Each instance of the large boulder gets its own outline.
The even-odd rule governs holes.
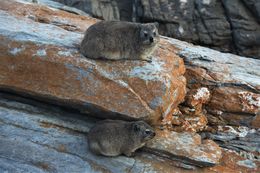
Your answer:
[[[148,63],[143,61],[111,61],[87,59],[78,52],[78,48],[86,28],[95,22],[95,19],[76,15],[61,11],[54,10],[43,6],[39,6],[32,4],[23,4],[12,1],[5,0],[0,2],[0,41],[0,89],[23,94],[39,99],[76,108],[83,112],[104,118],[145,119],[153,121],[169,113],[171,109],[175,108],[184,98],[186,81],[183,75],[185,71],[183,60],[173,53],[174,46],[162,39],[160,43],[159,47],[153,55],[152,63]]]
[[[128,172],[132,173],[137,172],[151,172],[156,173],[164,172],[169,173],[174,170],[180,172],[211,172],[223,170],[229,172],[235,167],[240,170],[247,171],[257,171],[259,164],[255,161],[247,161],[233,152],[232,154],[219,148],[213,141],[207,140],[202,140],[198,134],[190,133],[180,133],[158,130],[155,139],[150,142],[147,146],[136,152],[134,157],[127,157],[123,156],[115,157],[111,157],[97,156],[90,152],[87,145],[88,144],[86,136],[90,128],[94,125],[97,120],[59,107],[27,99],[13,95],[0,93],[0,145],[0,172],[81,172]],[[222,152],[225,157],[220,160]],[[242,165],[237,165],[239,160]]]

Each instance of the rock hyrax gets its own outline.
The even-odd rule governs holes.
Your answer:
[[[119,60],[123,59],[136,60],[142,60],[151,61],[151,55],[157,46],[159,41],[159,36],[157,27],[157,23],[150,23],[144,24],[128,22],[116,21],[101,21],[91,26],[87,29],[84,37],[81,43],[80,48],[81,53],[88,58],[99,59]]]
[[[92,128],[90,130],[88,134],[88,141],[89,149],[94,153],[99,155],[112,156],[117,156],[123,154],[127,156],[131,156],[134,151],[141,147],[145,145],[145,142],[151,139],[155,136],[155,133],[151,126],[144,122],[145,121],[140,121],[130,122],[118,120],[105,120],[98,123]]]

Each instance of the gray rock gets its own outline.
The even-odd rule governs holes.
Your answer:
[[[207,138],[215,140],[221,147],[233,150],[238,152],[245,157],[252,160],[259,160],[260,146],[260,131],[258,128],[257,130],[248,128],[249,127],[237,127],[239,128],[228,126],[219,126],[218,132],[214,133],[206,132],[200,133]]]
[[[87,118],[78,114],[72,113],[68,113],[56,110],[49,105],[48,109],[41,106],[34,106],[2,98],[5,96],[1,93],[0,110],[0,146],[0,171],[21,172],[61,172],[65,173],[78,172],[125,172],[134,170],[138,172],[146,170],[147,164],[152,164],[143,162],[140,157],[133,158],[121,157],[112,158],[93,155],[88,149],[86,136],[86,132],[91,125],[95,120]],[[151,167],[150,171],[146,172],[152,172],[153,168]]]
[[[244,4],[245,2],[246,7],[252,12],[259,24],[260,22],[260,1],[258,0],[242,0],[243,2]]]
[[[34,3],[42,5],[46,5],[53,8],[58,9],[64,10],[65,11],[69,11],[67,12],[78,14],[78,15],[89,16],[88,14],[83,11],[76,8],[75,8],[68,6],[65,5],[51,0],[21,0],[24,2]]]
[[[113,172],[154,172],[162,171],[156,165],[163,160],[164,164],[163,169],[165,170],[172,169],[172,167],[179,167],[187,169],[198,169],[197,167],[213,166],[219,161],[220,153],[215,156],[215,152],[219,152],[218,150],[209,152],[208,147],[218,149],[211,145],[209,146],[200,143],[200,139],[198,135],[183,133],[173,133],[168,138],[160,137],[159,141],[155,141],[147,148],[136,152],[134,157],[129,158],[124,156],[112,157],[97,156],[91,153],[88,149],[86,135],[90,129],[98,120],[70,110],[64,110],[63,108],[24,98],[14,95],[0,93],[0,149],[0,170],[7,171],[20,172],[84,172],[85,169],[88,172],[104,172],[108,171]],[[176,138],[180,142],[188,140],[190,143],[179,149],[177,152],[173,150],[169,151],[169,146],[165,149],[161,148],[169,142],[175,144]],[[193,150],[197,151],[200,156],[193,152]],[[190,151],[189,147],[194,148]],[[181,154],[186,152],[186,155]]]
[[[232,36],[235,50],[236,50],[239,55],[244,55],[256,58],[260,58],[260,26],[257,22],[259,19],[258,13],[255,17],[253,12],[252,11],[260,10],[260,9],[255,6],[250,6],[253,4],[257,6],[256,2],[252,3],[252,1],[247,3],[243,3],[242,1],[236,0],[230,0],[228,1],[223,1],[223,5],[227,15],[227,19],[230,23],[232,30]],[[244,5],[247,4],[247,6]]]

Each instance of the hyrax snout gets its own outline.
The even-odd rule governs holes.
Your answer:
[[[143,121],[129,122],[118,120],[105,120],[98,123],[92,128],[90,130],[88,134],[88,145],[90,150],[94,153],[99,155],[112,156],[117,156],[123,154],[127,156],[131,156],[133,152],[139,148],[145,145],[146,142],[154,137],[155,133],[152,127]]]

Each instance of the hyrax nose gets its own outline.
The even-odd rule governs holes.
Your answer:
[[[154,41],[153,37],[149,37],[151,38],[149,39],[152,44]]]
[[[154,132],[153,131],[152,136],[155,136],[157,134]]]

